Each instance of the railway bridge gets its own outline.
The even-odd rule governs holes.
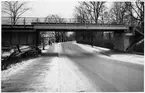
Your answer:
[[[104,24],[86,23],[88,22],[83,23],[79,23],[70,19],[68,19],[72,21],[68,21],[62,23],[52,22],[48,22],[44,21],[44,17],[41,21],[35,18],[29,19],[29,21],[26,21],[27,18],[22,19],[24,20],[19,20],[19,21],[16,25],[12,25],[9,19],[7,18],[2,18],[2,43],[5,42],[6,42],[10,45],[35,45],[37,46],[40,42],[39,43],[40,39],[39,36],[41,31],[56,31],[54,32],[61,31],[66,32],[71,31],[76,32],[76,36],[78,32],[89,32],[92,34],[89,34],[91,38],[93,35],[92,31],[93,32],[112,32],[116,34],[118,34],[112,38],[114,38],[113,41],[115,48],[122,51],[123,50],[124,52],[125,48],[129,45],[129,37],[131,36],[127,36],[128,32],[129,34],[133,31],[130,31],[130,27],[123,25],[118,25]],[[93,40],[93,37],[92,39],[89,40]]]

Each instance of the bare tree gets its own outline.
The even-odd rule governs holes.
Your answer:
[[[135,1],[137,2],[126,2],[124,3],[128,6],[129,12],[128,10],[128,14],[132,20],[135,20],[135,22],[130,25],[134,28],[135,33],[134,40],[130,46],[129,46],[127,50],[129,51],[133,51],[131,50],[137,45],[141,44],[144,39],[144,2],[140,0]],[[143,45],[142,47],[144,47]]]
[[[102,13],[102,22],[105,24],[110,24],[116,19],[112,19],[114,18],[112,14],[108,11],[106,11]]]
[[[76,11],[75,15],[77,16],[75,16],[76,18],[79,17],[81,19],[86,20],[92,23],[98,23],[98,20],[101,14],[104,10],[105,8],[105,4],[104,6],[105,2],[100,2],[96,1],[98,2],[92,1],[88,2],[82,1],[84,2],[79,2],[80,4],[80,6],[76,7]]]
[[[78,23],[84,23],[88,22],[89,19],[90,21],[90,16],[89,12],[86,8],[86,7],[83,2],[79,2],[80,6],[75,7],[75,17]]]
[[[57,15],[50,15],[44,18],[46,19],[43,21],[50,23],[65,23],[66,22],[65,19],[62,18]]]
[[[144,22],[144,2],[142,2],[139,0],[135,2],[114,2],[113,8],[110,10],[110,14],[112,17],[111,16],[112,22],[113,22],[117,24],[125,24],[129,26],[140,26],[142,28],[142,32],[143,32]]]
[[[23,14],[31,8],[27,8],[24,6],[28,3],[24,2],[14,1],[3,1],[2,4],[2,13],[4,13],[10,16],[11,20],[11,24],[16,25],[18,20],[22,14]]]
[[[87,1],[81,1],[83,2],[79,2],[79,6],[76,7],[75,12],[76,10],[75,15],[75,17],[78,21],[80,23],[93,23],[98,24],[100,23],[100,19],[102,15],[103,11],[104,13],[105,7],[105,2],[93,1],[85,2]],[[91,37],[92,46],[93,44],[93,38],[96,37],[92,35],[96,34],[100,34],[98,35],[102,36],[103,32],[96,32],[98,33],[90,32],[79,32],[81,33],[77,33],[77,35],[79,34],[80,37],[81,35],[83,39],[91,40],[90,39]]]
[[[97,2],[93,1],[89,3],[91,4],[90,5],[88,4],[90,6],[92,6],[92,10],[93,14],[92,12],[92,18],[93,18],[96,24],[97,22],[98,24],[98,19],[101,14],[104,10],[105,6],[104,7],[105,2]],[[93,17],[94,15],[94,18]]]
[[[45,17],[44,22],[51,23],[66,23],[67,19],[66,21],[65,19],[60,17],[61,16],[55,15],[47,15],[49,16]],[[57,41],[64,41],[64,39],[66,36],[66,32],[62,31],[58,32],[55,32],[55,37]],[[45,34],[45,33],[44,32],[44,34]]]
[[[138,42],[142,41],[144,37],[144,2],[142,2],[139,0],[135,1],[137,2],[114,2],[114,5],[110,12],[111,15],[113,15],[112,19],[114,23],[115,22],[117,24],[123,24],[121,23],[128,25],[128,26],[132,26],[134,30],[131,31],[135,31],[136,34],[135,35],[131,45],[127,48],[130,49],[135,46]]]
[[[119,24],[123,24],[126,22],[124,21],[126,14],[127,10],[127,6],[126,6],[125,2],[114,2],[114,4],[112,8],[111,10],[110,8],[110,14],[112,15],[112,19],[114,23]]]
[[[31,8],[27,8],[25,7],[26,3],[26,2],[12,1],[3,1],[2,4],[2,13],[4,13],[8,15],[9,15],[10,19],[11,19],[11,23],[12,25],[16,25],[18,20],[22,14],[23,14],[28,10]],[[19,45],[17,45],[17,48],[20,53],[21,51],[19,47]]]
[[[126,2],[127,7],[128,5],[129,10],[129,14],[131,17],[131,18],[136,20],[137,22],[137,24],[135,25],[140,26],[142,34],[143,32],[144,34],[144,2],[143,2],[139,0],[138,0],[134,3],[128,2]]]

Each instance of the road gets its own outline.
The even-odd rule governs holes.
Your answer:
[[[63,43],[55,44],[49,47],[49,49],[39,57],[35,59],[35,60],[29,63],[29,65],[23,67],[17,71],[6,78],[2,76],[2,92],[114,92],[123,91],[121,92],[130,91],[128,92],[135,91],[143,91],[144,89],[144,65],[128,63],[129,62],[122,62],[110,59],[109,59],[98,53],[94,52],[90,52],[83,49],[76,44],[68,42],[67,43]]]

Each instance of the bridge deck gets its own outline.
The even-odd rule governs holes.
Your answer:
[[[83,30],[87,31],[85,30],[90,31],[117,31],[128,30],[128,27],[127,27],[123,25],[114,26],[112,25],[104,25],[90,24],[35,24],[34,27],[35,29],[42,30],[67,30],[78,31],[79,29],[79,31]]]
[[[34,32],[35,30],[34,31],[34,26],[32,25],[2,25],[2,32]]]
[[[32,23],[32,25],[14,25],[16,26],[12,25],[2,25],[2,31],[17,30],[15,31],[22,30],[28,30],[28,32],[31,31],[36,31],[34,30],[38,31],[36,30],[41,31],[118,31],[123,32],[128,30],[130,28],[124,25],[104,25],[92,24],[88,24],[72,23],[48,23],[40,22],[42,23],[38,22],[40,23],[36,22],[38,23]]]

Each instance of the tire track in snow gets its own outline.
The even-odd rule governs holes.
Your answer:
[[[92,92],[96,91],[100,91],[99,88],[95,88],[97,87],[93,85],[91,81],[90,83],[90,80],[78,69],[80,68],[76,66],[78,65],[75,65],[73,61],[72,61],[68,58],[67,57],[63,57],[59,56],[59,58],[55,58],[54,60],[57,61],[58,65],[58,85],[59,83],[58,88],[59,92],[65,92],[63,91],[67,92],[68,90],[68,92],[72,91],[79,92],[84,92],[88,91],[88,92],[92,91]],[[58,53],[58,54],[62,53],[62,49],[61,44],[57,44],[55,47],[55,51],[53,51]],[[53,59],[52,62],[53,63]]]

